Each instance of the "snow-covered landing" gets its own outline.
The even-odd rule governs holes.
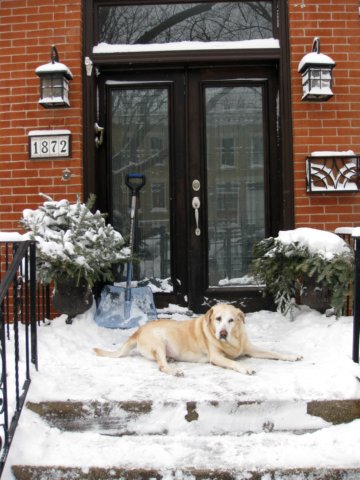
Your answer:
[[[360,367],[351,361],[352,335],[352,317],[327,317],[317,312],[304,308],[296,313],[293,323],[276,312],[263,311],[247,315],[246,322],[249,337],[255,345],[278,351],[301,354],[305,359],[294,363],[246,358],[239,360],[257,371],[255,376],[247,376],[207,364],[180,363],[180,368],[186,373],[184,378],[176,378],[160,373],[155,363],[133,353],[130,357],[116,359],[97,357],[93,351],[93,347],[116,349],[134,330],[111,330],[98,327],[93,321],[92,312],[79,316],[72,325],[66,325],[63,317],[56,318],[49,326],[43,325],[39,328],[39,372],[33,374],[29,400],[33,401],[52,400],[108,400],[123,401],[127,400],[172,401],[207,401],[298,400],[360,398]],[[174,313],[173,318],[184,319],[185,315]]]

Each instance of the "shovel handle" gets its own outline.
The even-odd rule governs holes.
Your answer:
[[[126,175],[126,179],[125,182],[127,186],[128,186],[132,193],[132,195],[136,195],[145,184],[146,182],[146,178],[144,174],[136,173],[130,173]]]

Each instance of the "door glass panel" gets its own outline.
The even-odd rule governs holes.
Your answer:
[[[169,198],[169,92],[167,88],[126,88],[121,89],[111,89],[111,143],[112,221],[114,226],[125,237],[129,235],[129,218],[130,190],[125,184],[126,173],[143,173],[146,178],[146,185],[141,189],[138,202],[137,219],[134,250],[136,259],[133,270],[135,279],[148,279],[155,283],[170,277],[170,221]]]
[[[209,286],[216,287],[222,286],[252,284],[252,280],[247,274],[254,244],[265,237],[264,152],[263,105],[263,91],[261,86],[235,86],[233,87],[210,87],[205,89],[206,142],[208,234],[208,276]]]
[[[273,37],[272,18],[272,1],[268,0],[252,1],[230,2],[176,3],[171,4],[104,6],[99,6],[99,34],[98,43],[103,42],[111,44],[139,44],[164,43],[186,41],[233,41],[268,38]]]

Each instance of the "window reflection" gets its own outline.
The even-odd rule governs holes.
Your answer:
[[[99,6],[99,42],[105,42],[111,44],[135,44],[164,43],[186,41],[233,41],[268,38],[273,37],[272,20],[272,0],[267,0],[257,1],[186,3],[146,5]]]
[[[252,254],[253,245],[265,236],[264,158],[263,113],[262,87],[235,86],[237,87],[222,87],[206,88],[205,93],[206,117],[206,149],[207,169],[209,286],[249,284],[253,281],[247,276]]]
[[[140,194],[135,237],[135,250],[137,259],[134,263],[134,279],[150,279],[153,283],[157,279],[164,279],[170,277],[170,226],[169,193],[167,186],[169,182],[169,157],[168,90],[163,88],[135,89],[117,89],[111,90],[112,118],[111,138],[112,144],[112,224],[126,237],[129,233],[129,215],[130,193],[125,184],[126,173],[141,173],[146,175],[146,184]]]

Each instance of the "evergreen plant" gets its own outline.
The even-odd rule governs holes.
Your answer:
[[[43,195],[47,200],[36,210],[25,209],[20,223],[29,233],[29,237],[37,241],[37,270],[38,280],[45,284],[58,281],[63,277],[74,278],[79,282],[82,278],[91,287],[97,280],[112,281],[112,265],[127,261],[130,252],[128,248],[124,247],[124,240],[121,234],[105,221],[106,215],[96,210],[93,214],[91,210],[95,201],[95,196],[91,195],[86,205],[77,199],[76,203],[71,203],[67,200],[54,201],[51,197]]]
[[[284,243],[278,238],[269,237],[257,243],[254,248],[254,257],[252,263],[252,271],[258,282],[266,286],[265,290],[271,294],[277,307],[283,314],[287,314],[296,304],[296,299],[300,297],[306,287],[306,282],[309,278],[314,280],[318,289],[327,290],[330,295],[329,302],[338,317],[341,313],[347,297],[351,292],[354,269],[354,255],[349,246],[339,253],[331,255],[324,255],[321,251],[315,252],[299,242]]]

